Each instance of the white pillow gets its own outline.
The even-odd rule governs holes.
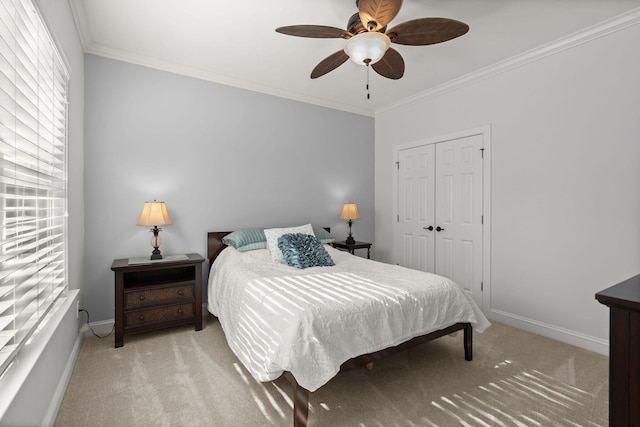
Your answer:
[[[284,234],[293,233],[300,233],[315,236],[311,223],[297,227],[279,228],[265,229],[264,231],[267,241],[267,247],[274,261],[281,263],[285,263],[284,256],[278,246],[278,238]]]

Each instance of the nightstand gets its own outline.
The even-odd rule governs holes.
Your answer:
[[[149,331],[178,325],[194,323],[196,332],[202,329],[202,272],[203,256],[195,254],[168,256],[161,260],[149,260],[145,258],[115,259],[111,267],[115,274],[115,347],[122,347],[124,335]]]
[[[372,245],[371,243],[363,242],[359,242],[357,241],[353,244],[348,244],[344,241],[334,241],[331,245],[335,248],[346,249],[353,255],[356,249],[367,249],[367,259],[370,259],[370,249]]]

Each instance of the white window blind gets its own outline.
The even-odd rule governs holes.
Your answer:
[[[68,73],[41,17],[31,0],[1,0],[0,5],[0,267],[0,374],[4,371],[20,348],[24,346],[58,297],[66,292],[66,227],[67,181],[66,162]]]

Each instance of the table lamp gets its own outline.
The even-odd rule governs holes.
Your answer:
[[[159,249],[162,242],[162,240],[158,233],[162,230],[157,226],[162,225],[168,225],[172,224],[171,219],[168,213],[165,203],[166,202],[150,201],[145,202],[142,212],[139,217],[137,225],[146,226],[153,226],[150,231],[154,234],[151,240],[151,244],[154,249],[150,258],[151,260],[162,259],[162,255]]]
[[[360,217],[356,203],[349,202],[344,204],[343,207],[340,218],[344,220],[344,219],[348,220],[348,236],[345,242],[347,244],[355,244],[355,240],[352,235],[352,220],[361,218]]]

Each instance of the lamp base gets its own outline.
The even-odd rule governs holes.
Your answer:
[[[153,234],[151,241],[151,245],[154,249],[153,248],[152,254],[150,258],[151,260],[162,259],[162,255],[160,249],[159,251],[159,247],[161,244],[161,239],[159,235],[159,231],[162,230],[156,226],[153,226],[155,227],[150,230]]]
[[[356,243],[354,238],[350,235],[349,235],[345,241],[346,244],[354,244]]]
[[[158,248],[154,248],[154,249],[152,252],[150,259],[152,260],[161,259],[163,258],[161,252]]]

